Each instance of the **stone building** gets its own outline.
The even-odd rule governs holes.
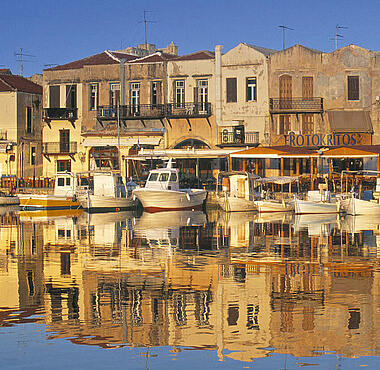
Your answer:
[[[379,107],[378,100],[379,90],[376,61],[379,54],[354,45],[350,45],[330,53],[325,53],[298,45],[270,55],[269,87],[271,124],[270,129],[270,145],[282,145],[316,147],[326,147],[364,145],[379,143]]]
[[[41,125],[42,103],[42,86],[32,82],[25,78],[14,75],[8,70],[3,70],[3,75],[0,71],[0,176],[6,176],[27,177],[40,176],[42,173],[42,160],[41,156],[42,142]]]

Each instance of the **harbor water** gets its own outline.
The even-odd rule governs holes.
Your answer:
[[[380,369],[380,302],[380,217],[328,215],[295,215],[288,213],[223,212],[217,209],[201,211],[87,213],[83,211],[22,212],[16,207],[2,207],[1,211],[0,268],[0,344],[1,364],[3,368],[36,368],[205,369],[293,369],[310,366],[316,369]]]

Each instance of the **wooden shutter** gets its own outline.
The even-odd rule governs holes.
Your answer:
[[[348,100],[359,100],[359,76],[348,76]]]
[[[303,100],[312,100],[313,98],[313,77],[302,77],[302,96]]]
[[[60,86],[50,86],[49,91],[49,107],[52,108],[60,108]]]
[[[283,109],[291,109],[292,107],[292,76],[288,75],[282,75],[284,76],[280,76],[279,83],[280,108]]]
[[[227,78],[226,80],[227,98],[227,103],[230,102],[237,102],[237,79],[235,78]]]

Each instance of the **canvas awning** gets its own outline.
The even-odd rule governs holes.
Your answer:
[[[120,147],[131,147],[138,144],[141,145],[152,145],[156,146],[159,145],[161,138],[153,137],[155,138],[137,138],[120,138]],[[81,144],[82,146],[87,147],[97,147],[114,146],[118,146],[119,142],[118,138],[113,137],[111,138],[86,138]]]
[[[373,129],[370,116],[369,111],[350,111],[337,110],[333,111],[327,111],[330,125],[331,133],[373,133]]]

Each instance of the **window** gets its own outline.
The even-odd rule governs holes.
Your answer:
[[[77,96],[76,85],[67,85],[66,88],[66,108],[71,109],[77,108]]]
[[[302,115],[302,134],[306,135],[310,135],[314,134],[314,115],[312,114],[306,114]]]
[[[110,106],[116,107],[119,103],[120,105],[120,84],[118,83],[112,83],[110,84],[109,99]]]
[[[359,76],[348,76],[348,100],[359,100]]]
[[[68,153],[70,148],[69,149],[70,137],[70,131],[68,130],[60,130],[60,153]]]
[[[287,134],[290,130],[290,115],[280,115],[279,120],[279,134],[283,134],[281,135]]]
[[[36,163],[36,147],[31,147],[30,158],[30,163],[31,165],[35,165]]]
[[[130,84],[131,101],[131,105],[136,106],[140,104],[140,83],[138,82],[134,82]]]
[[[177,180],[177,175],[176,173],[172,173],[171,172],[169,181],[172,182],[176,182]]]
[[[49,89],[49,107],[52,108],[60,108],[60,86],[50,86]]]
[[[251,77],[253,78],[247,78],[246,81],[246,101],[248,102],[253,101],[257,101],[257,84],[256,77]]]
[[[205,111],[207,110],[208,96],[208,80],[197,80],[197,88],[198,92],[197,100],[199,104],[199,110],[204,112]]]
[[[162,173],[160,176],[159,181],[164,182],[168,181],[169,177],[169,173]]]
[[[226,80],[227,98],[227,103],[232,102],[237,102],[237,79],[235,78],[227,78]]]
[[[71,170],[71,161],[69,160],[58,160],[57,163],[57,172],[63,172],[67,171],[70,172]],[[64,186],[64,179],[58,178],[58,185],[60,186]],[[62,182],[60,185],[60,180],[62,180]]]
[[[156,81],[151,83],[151,104],[154,106],[158,105],[156,104],[161,104],[161,83],[160,81]]]
[[[26,132],[28,133],[32,133],[32,108],[30,107],[26,107]]]
[[[90,84],[89,97],[90,100],[89,105],[89,109],[92,110],[97,110],[98,106],[98,84]]]
[[[175,106],[177,108],[183,108],[185,103],[185,81],[183,80],[176,80],[174,83],[175,87],[174,92],[175,90],[175,98],[174,96]]]

